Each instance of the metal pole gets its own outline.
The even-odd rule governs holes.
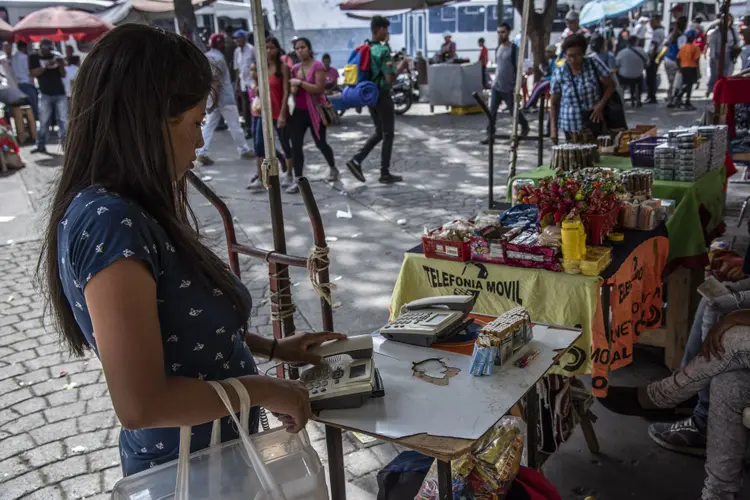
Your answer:
[[[718,76],[720,77],[724,75],[724,69],[726,65],[726,48],[728,40],[728,32],[730,28],[728,25],[730,0],[725,0],[721,8],[721,19],[719,28],[721,36],[721,50],[718,65]]]
[[[718,76],[716,80],[723,78],[725,65],[726,65],[726,49],[730,27],[728,21],[730,4],[730,0],[724,0],[721,6],[720,23],[719,28],[721,37],[719,61],[718,62]],[[722,115],[725,111],[724,105],[716,105],[713,116],[712,124],[718,124]],[[709,91],[713,91],[713,89],[708,89]]]
[[[276,151],[270,94],[268,86],[269,77],[266,53],[265,34],[261,0],[251,0],[253,29],[255,37],[256,57],[259,96],[261,100],[261,114],[263,138],[265,146],[266,160],[269,164],[268,173],[268,191],[274,251],[282,254],[286,254],[286,245],[279,175],[278,160],[276,156]],[[271,271],[271,289],[276,295],[276,300],[272,300],[272,310],[286,317],[274,320],[273,328],[275,337],[279,338],[293,335],[295,330],[292,315],[287,313],[292,306],[288,268],[285,264],[275,264],[268,267]]]
[[[520,89],[523,81],[524,73],[524,65],[528,31],[528,22],[532,5],[532,0],[524,0],[521,43],[518,53],[516,80],[514,92],[514,103],[510,158],[508,170],[508,183],[516,174],[517,152],[519,140],[518,135],[518,127],[519,113],[521,112],[522,98]]]

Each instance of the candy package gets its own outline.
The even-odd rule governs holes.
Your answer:
[[[451,462],[453,499],[503,499],[508,492],[518,472],[523,457],[526,426],[520,418],[507,416],[502,419],[476,443],[469,453]],[[414,500],[435,500],[439,499],[437,465],[435,460],[426,476]]]
[[[474,224],[466,220],[460,219],[447,224],[446,224],[439,228],[431,230],[425,229],[425,236],[432,239],[447,241],[469,241],[474,232],[475,228]]]

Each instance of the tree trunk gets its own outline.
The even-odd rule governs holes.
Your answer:
[[[550,42],[550,33],[557,9],[557,0],[545,0],[544,8],[542,12],[534,11],[530,12],[529,19],[529,27],[520,26],[519,29],[528,29],[528,36],[531,46],[531,51],[533,58],[534,76],[535,82],[540,80],[542,76],[539,66],[545,64],[545,49]],[[523,16],[523,0],[512,0],[513,7]],[[535,0],[525,0],[532,2]]]
[[[179,29],[179,33],[183,36],[194,42],[201,50],[205,51],[205,47],[198,33],[197,27],[197,23],[192,2],[192,0],[174,0],[174,11]]]

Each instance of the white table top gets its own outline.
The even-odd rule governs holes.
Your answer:
[[[315,420],[337,427],[358,431],[393,441],[412,436],[423,435],[430,437],[466,440],[470,443],[479,438],[510,410],[547,371],[565,350],[572,345],[581,334],[580,330],[542,325],[534,325],[534,339],[514,356],[513,362],[532,348],[539,350],[539,354],[526,368],[519,368],[512,362],[496,369],[491,376],[475,377],[469,373],[470,356],[394,342],[376,335],[374,339],[374,360],[383,381],[386,396],[370,400],[360,408],[341,410],[325,410]],[[412,364],[430,358],[442,358],[448,366],[460,369],[460,373],[443,386],[430,383],[413,376]]]

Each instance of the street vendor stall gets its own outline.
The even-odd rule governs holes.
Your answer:
[[[702,267],[708,264],[706,247],[721,228],[723,223],[723,191],[727,171],[723,168],[710,171],[693,182],[658,180],[653,181],[653,198],[674,200],[677,204],[674,214],[667,223],[667,229],[670,239],[670,250],[668,262],[671,269],[680,265],[686,267]],[[544,178],[554,175],[554,170],[545,165],[536,169],[511,178],[508,184],[507,201],[511,200],[513,182],[519,179],[527,179],[535,183]],[[632,170],[631,160],[627,157],[602,156],[599,166],[624,171]]]
[[[595,394],[605,394],[609,371],[629,364],[632,359],[633,347],[644,328],[660,326],[662,322],[661,271],[666,261],[668,246],[665,227],[661,225],[651,231],[625,231],[627,244],[613,249],[611,264],[598,276],[574,275],[542,269],[518,267],[473,261],[460,262],[424,257],[421,245],[406,253],[391,299],[391,310],[395,316],[404,304],[423,297],[459,294],[474,294],[477,298],[475,312],[491,314],[522,304],[536,322],[582,327],[583,335],[554,368],[551,372],[569,376],[591,373],[594,381]],[[612,328],[601,311],[609,308],[613,307]],[[606,335],[610,330],[616,335]]]

